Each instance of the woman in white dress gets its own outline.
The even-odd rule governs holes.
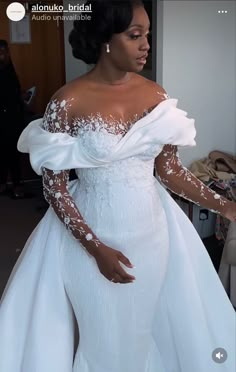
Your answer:
[[[64,86],[54,94],[47,107],[44,118],[31,122],[21,135],[18,145],[20,151],[29,153],[33,169],[43,177],[44,193],[50,207],[30,237],[12,272],[1,300],[0,315],[0,372],[228,372],[233,372],[235,367],[235,313],[202,242],[191,223],[163,186],[199,205],[221,214],[232,221],[236,219],[236,206],[207,187],[182,166],[178,156],[178,146],[195,146],[194,119],[187,118],[187,112],[177,108],[177,99],[171,99],[161,86],[138,75],[145,63],[150,46],[148,42],[149,20],[141,1],[101,1],[86,2],[92,6],[91,21],[75,21],[69,40],[75,57],[95,66],[90,72]],[[227,354],[226,360],[214,361],[214,354],[219,348],[224,348]],[[79,179],[69,182],[69,169],[75,169]],[[158,179],[153,177],[154,163]],[[79,341],[75,335],[79,330]]]

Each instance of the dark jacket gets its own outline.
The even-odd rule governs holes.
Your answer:
[[[0,133],[6,132],[14,134],[19,134],[23,127],[24,111],[24,104],[21,93],[21,87],[13,65],[11,61],[5,66],[0,69]]]

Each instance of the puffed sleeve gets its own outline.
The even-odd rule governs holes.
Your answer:
[[[70,191],[69,173],[73,165],[72,159],[74,154],[74,165],[79,165],[88,166],[78,143],[78,130],[77,125],[73,120],[73,98],[69,97],[66,99],[57,94],[49,101],[41,124],[36,123],[31,124],[32,128],[26,129],[19,141],[18,145],[19,149],[29,152],[32,167],[36,170],[38,174],[42,174],[43,190],[45,198],[67,230],[71,232],[73,237],[80,242],[80,247],[84,248],[92,255],[101,243],[82,217]]]

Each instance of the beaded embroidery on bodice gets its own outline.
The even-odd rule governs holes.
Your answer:
[[[56,99],[49,102],[44,115],[42,127],[48,132],[53,133],[66,133],[78,139],[79,146],[91,155],[95,157],[101,158],[109,154],[113,148],[128,132],[137,121],[148,114],[151,110],[145,109],[141,116],[135,115],[128,121],[117,120],[111,115],[107,117],[102,116],[100,112],[83,117],[76,117],[71,120],[69,118],[69,111],[72,104],[73,98],[61,101]],[[125,185],[129,188],[145,187],[154,184],[153,170],[155,158],[161,150],[161,146],[155,145],[155,149],[150,147],[148,154],[143,154],[142,159],[138,157],[130,157],[126,159],[110,163],[109,165],[96,168],[80,168],[75,170],[78,177],[78,181],[80,197],[89,198],[90,195],[96,195],[97,200],[105,200],[109,203],[108,195],[115,185]],[[88,241],[92,241],[97,247],[100,243],[84,220],[76,206],[74,201],[67,190],[62,191],[64,185],[68,185],[69,177],[69,170],[53,171],[43,168],[43,182],[45,199],[52,205],[55,211],[63,222],[68,230],[70,230],[75,238],[80,240],[81,244],[85,247]],[[169,96],[165,95],[165,99]]]
[[[75,117],[71,120],[69,120],[69,111],[75,98],[72,98],[60,101],[56,99],[50,101],[46,109],[43,122],[44,129],[50,132],[65,132],[70,133],[71,136],[76,137],[89,131],[93,131],[97,133],[107,133],[119,136],[119,139],[126,134],[137,121],[148,114],[152,109],[145,108],[141,115],[135,114],[128,120],[116,119],[111,113],[109,116],[105,116],[98,112],[84,116],[80,115]],[[161,94],[162,100],[171,98],[169,95],[157,92],[157,94]]]
[[[99,112],[91,114],[86,117],[81,116],[74,118],[68,127],[68,111],[71,105],[71,100],[61,102],[54,100],[47,109],[44,118],[44,129],[52,132],[52,121],[56,120],[53,125],[54,130],[58,132],[67,130],[72,137],[78,137],[80,146],[90,153],[94,157],[102,158],[108,156],[111,152],[113,148],[127,133],[137,121],[147,115],[153,109],[144,109],[141,115],[136,114],[129,120],[125,121],[118,119],[111,115],[105,117]],[[112,163],[107,166],[99,168],[88,169],[90,168],[76,170],[80,182],[91,188],[96,185],[110,185],[115,182],[127,182],[127,185],[138,185],[140,182],[146,185],[148,181],[152,183],[153,174],[154,158],[161,152],[162,146],[152,146],[146,154],[142,154],[142,158],[134,157]],[[166,100],[169,96],[165,95]]]
[[[73,127],[76,128],[76,134],[74,129],[73,135],[78,136],[81,142],[82,146],[88,149],[90,153],[96,156],[101,157],[108,155],[112,149],[115,144],[129,131],[139,118],[136,114],[135,119],[124,122],[116,120],[111,116],[110,119],[102,117],[100,113],[95,114],[97,115],[91,115],[87,118],[76,118],[73,122]],[[145,111],[142,116],[143,118],[148,112]]]
[[[148,183],[152,182],[154,162],[155,158],[161,150],[161,146],[155,145],[148,150],[145,154],[142,154],[142,158],[138,157],[130,157],[126,159],[110,163],[109,165],[103,167],[93,168],[87,168],[76,170],[79,180],[88,188],[98,187],[103,188],[104,192],[107,186],[116,183],[121,183],[132,186],[140,187]],[[78,129],[77,134],[80,140],[80,146],[90,153],[90,155],[100,158],[107,157],[111,153],[113,148],[132,127],[138,119],[124,123],[116,121],[111,127],[111,122],[106,121],[98,114],[95,118],[94,116],[84,121],[77,121],[78,125]]]
[[[106,166],[93,169],[79,169],[77,172],[80,182],[85,182],[87,186],[100,185],[105,189],[105,185],[111,185],[118,182],[122,183],[126,182],[127,186],[136,184],[137,187],[142,186],[139,184],[147,184],[149,178],[152,183],[154,160],[155,158],[161,150],[161,146],[155,145],[148,150],[142,157],[130,157],[126,159],[114,162]],[[80,145],[93,156],[99,158],[108,157],[114,147],[128,131],[129,131],[139,118],[137,117],[132,121],[124,123],[121,121],[114,121],[111,126],[111,121],[104,120],[99,113],[97,116],[92,116],[86,120],[77,120],[77,134],[80,141]],[[142,117],[149,113],[145,111]]]
[[[135,191],[154,185],[155,180],[153,173],[155,159],[156,172],[160,180],[168,189],[198,205],[202,203],[208,208],[216,212],[225,205],[226,200],[212,190],[208,188],[181,164],[178,153],[178,147],[170,142],[156,141],[150,142],[148,146],[144,148],[134,156],[130,155],[120,160],[110,161],[105,165],[94,167],[81,167],[77,170],[79,191],[78,198],[82,197],[88,201],[93,198],[107,204],[114,195],[119,195],[127,192],[130,187]],[[113,151],[125,137],[139,119],[147,115],[151,110],[145,109],[141,115],[136,115],[128,121],[116,120],[111,114],[107,117],[98,112],[84,117],[73,117],[70,113],[75,111],[70,109],[73,98],[60,100],[59,98],[49,101],[43,120],[42,127],[46,132],[50,132],[50,139],[52,133],[62,133],[76,138],[76,145],[86,157],[86,153],[90,159],[96,159],[111,158]],[[69,169],[65,168],[60,171],[42,168],[44,194],[46,199],[53,208],[60,219],[71,232],[75,238],[80,240],[81,244],[86,247],[88,240],[98,247],[100,243],[81,215],[69,191]],[[177,109],[170,106],[170,110],[173,114],[168,125],[176,126],[175,121],[185,117],[186,112]],[[162,94],[162,101],[171,98],[166,94]],[[184,139],[187,133],[180,132]],[[69,145],[74,142],[67,138]],[[60,159],[64,154],[58,154]],[[165,134],[168,138],[168,129]],[[69,156],[69,151],[64,155]],[[58,146],[60,147],[60,140]]]

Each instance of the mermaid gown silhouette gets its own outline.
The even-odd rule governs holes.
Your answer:
[[[176,146],[195,146],[195,133],[194,120],[187,117],[187,112],[177,108],[177,99],[167,97],[159,105],[133,122],[126,132],[126,124],[118,121],[112,126],[100,115],[77,119],[70,125],[67,114],[70,102],[66,100],[49,102],[44,119],[33,120],[24,130],[18,142],[19,151],[30,153],[31,166],[37,173],[43,175],[44,191],[50,207],[29,238],[12,272],[1,300],[0,313],[0,370],[6,372],[225,372],[233,372],[235,368],[235,313],[204,246],[195,229],[185,214],[171,197],[165,187],[170,188],[175,178],[177,192],[186,198],[186,184],[191,191],[190,198],[197,204],[208,201],[209,208],[215,211],[225,202],[220,196],[206,187],[181,165]],[[126,271],[137,278],[132,284],[113,283],[102,275],[93,256],[89,254],[76,237],[84,232],[88,241],[96,238],[86,230],[88,226],[100,241],[126,255],[135,266],[132,270],[121,264]],[[212,358],[213,351],[220,347],[227,351],[227,360],[223,363],[216,363]],[[68,182],[68,169],[75,169],[79,179]],[[157,177],[153,176],[154,159],[158,156]],[[75,331],[79,328],[79,342],[76,342]]]

